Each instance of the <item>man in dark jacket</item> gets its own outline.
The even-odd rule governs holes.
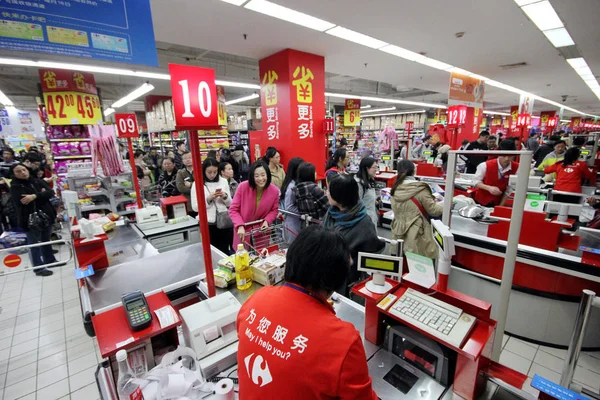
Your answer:
[[[158,147],[151,147],[147,155],[143,159],[147,167],[150,169],[154,176],[154,182],[157,182],[160,176],[162,165],[163,158],[158,154]]]
[[[553,151],[554,151],[554,147],[555,143],[561,139],[561,136],[553,135],[541,146],[534,152],[533,158],[535,162],[535,167],[538,167],[543,161],[546,156]]]
[[[351,175],[340,175],[332,177],[329,183],[329,189],[327,193],[331,206],[324,218],[323,226],[339,231],[348,244],[353,261],[346,283],[338,289],[339,293],[347,296],[351,285],[360,279],[360,275],[357,270],[358,252],[381,253],[385,248],[385,241],[379,238],[372,220],[367,215],[366,208],[359,197],[357,182]]]
[[[18,226],[27,234],[28,244],[33,244],[50,241],[53,224],[56,218],[56,212],[50,201],[55,194],[44,181],[36,178],[31,175],[29,169],[23,164],[15,164],[11,169],[14,179],[12,180],[10,190],[12,202],[16,210],[17,220]],[[31,248],[32,261],[35,267],[42,265],[56,263],[57,261],[53,254],[51,244],[42,246]],[[52,275],[52,271],[45,268],[35,268],[34,271],[38,276],[47,276]],[[37,219],[37,225],[30,226],[30,216],[37,212],[42,217]]]

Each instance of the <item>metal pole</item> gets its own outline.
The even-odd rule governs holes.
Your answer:
[[[560,385],[568,389],[571,383],[580,353],[591,308],[595,298],[595,292],[588,290],[583,290],[583,292],[577,314],[573,331],[563,369],[560,382]]]
[[[497,324],[496,333],[504,334],[508,312],[516,260],[521,229],[528,184],[529,172],[532,160],[532,152],[527,152],[521,155],[519,167],[517,173],[518,178],[511,216],[502,276],[502,282],[500,288],[500,301],[497,316]],[[502,348],[502,340],[500,336],[500,339],[495,340],[492,356],[493,361],[498,362]]]
[[[448,157],[445,188],[443,208],[442,221],[446,226],[451,227],[451,213],[453,205],[454,190],[455,184],[456,169],[457,157],[457,153],[453,151],[450,151]]]
[[[193,167],[193,172],[197,199],[199,223],[200,228],[202,245],[204,257],[206,278],[209,297],[214,297],[216,293],[214,278],[212,258],[212,253],[209,233],[205,198],[201,157],[199,149],[198,134],[198,130],[193,130],[189,132],[189,147],[192,155]]]
[[[137,171],[135,163],[134,154],[131,138],[128,137],[127,139],[129,154],[129,158],[130,164],[132,171],[132,179],[136,193],[136,196],[138,209],[142,209],[143,207],[139,182],[137,175]]]

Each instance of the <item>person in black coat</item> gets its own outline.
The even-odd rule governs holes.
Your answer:
[[[16,164],[11,167],[11,171],[13,178],[10,189],[11,199],[16,211],[17,223],[22,230],[26,232],[28,244],[32,244],[50,241],[53,223],[56,219],[56,212],[49,200],[54,197],[54,193],[47,183],[30,175],[29,169],[23,164]],[[54,257],[51,244],[37,247],[31,248],[31,255],[34,266],[38,266],[57,262],[56,258]],[[44,226],[37,229],[30,229],[28,222],[30,215],[37,211],[41,211],[47,215],[48,219],[48,226]],[[52,271],[45,268],[34,268],[34,272],[39,276],[47,276],[52,275]]]

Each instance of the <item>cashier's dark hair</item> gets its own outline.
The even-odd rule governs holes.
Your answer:
[[[398,175],[396,180],[392,187],[391,191],[391,195],[393,196],[398,187],[402,184],[407,176],[413,176],[415,172],[415,166],[413,162],[409,160],[400,160],[397,166]]]
[[[258,168],[262,168],[265,170],[267,177],[267,181],[265,185],[264,189],[268,188],[271,183],[271,173],[267,164],[263,160],[259,160],[252,164],[249,172],[248,181],[249,185],[252,189],[256,190],[257,187],[254,176],[255,172]]]
[[[350,250],[345,240],[338,232],[318,224],[302,229],[287,251],[285,278],[287,282],[299,285],[314,292],[332,292],[343,285],[348,274],[351,261]]]
[[[564,161],[563,159],[562,164],[565,168],[566,167],[575,163],[579,158],[581,153],[579,148],[577,147],[571,147],[565,152]]]
[[[204,182],[210,182],[214,183],[215,182],[219,182],[220,176],[217,172],[215,178],[211,180],[207,177],[206,172],[207,168],[212,167],[216,167],[218,171],[219,166],[219,162],[216,159],[212,158],[206,158],[202,164],[202,170]]]

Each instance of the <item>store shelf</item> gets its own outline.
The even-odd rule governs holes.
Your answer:
[[[153,131],[152,130],[151,134],[155,134],[156,132],[158,134],[166,132],[173,132],[178,130],[174,129],[167,129],[169,130]]]
[[[136,202],[136,198],[132,197],[123,197],[119,198],[115,198],[115,203],[118,204],[125,202]]]
[[[117,214],[121,216],[127,215],[134,214],[136,210],[126,210],[124,211],[118,211]]]
[[[54,161],[55,160],[74,159],[79,159],[84,158],[88,159],[93,157],[90,155],[80,155],[78,156],[53,156]]]
[[[87,141],[91,141],[91,139],[89,138],[73,138],[69,139],[49,139],[49,142],[78,142]]]
[[[199,139],[217,139],[221,138],[224,139],[228,139],[229,137],[229,135],[218,135],[212,136],[208,135],[210,136],[198,136]]]
[[[108,196],[108,191],[105,189],[100,189],[98,190],[88,191],[84,191],[85,194],[90,197],[103,196],[101,195]]]
[[[108,203],[103,203],[101,204],[97,204],[86,206],[81,206],[81,211],[84,212],[100,210],[109,210],[111,209],[111,205]]]

